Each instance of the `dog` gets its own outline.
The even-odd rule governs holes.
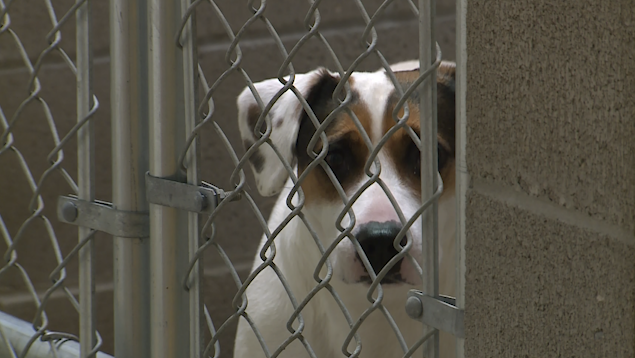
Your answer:
[[[234,358],[266,357],[264,350],[284,358],[310,357],[307,346],[320,358],[342,357],[354,352],[361,357],[395,358],[404,356],[404,351],[385,314],[376,309],[366,317],[356,331],[359,342],[353,337],[346,343],[351,327],[332,290],[346,308],[353,325],[380,295],[378,287],[369,293],[372,282],[368,264],[377,275],[398,252],[395,240],[404,223],[381,185],[375,182],[365,188],[352,205],[353,218],[344,212],[345,204],[370,179],[364,167],[376,144],[396,123],[392,114],[399,99],[396,89],[385,70],[352,73],[348,81],[350,92],[348,108],[357,117],[363,129],[355,124],[349,111],[337,109],[333,94],[340,80],[340,75],[321,68],[304,74],[295,75],[293,86],[306,103],[302,103],[291,90],[284,91],[266,114],[270,120],[269,142],[259,143],[257,132],[265,132],[263,111],[251,90],[246,87],[237,100],[239,129],[254,175],[257,188],[262,196],[279,195],[268,222],[268,232],[276,235],[271,246],[265,234],[262,239],[253,266],[254,277],[245,291],[246,304],[245,316],[239,319],[234,350]],[[454,177],[455,133],[455,63],[442,61],[437,70],[438,132],[438,168],[444,187],[438,206],[439,259],[440,265],[439,289],[441,294],[453,296],[455,283],[454,227],[455,223]],[[406,129],[399,128],[385,143],[376,157],[381,166],[379,177],[390,192],[407,221],[421,205],[420,152]],[[413,261],[421,264],[422,230],[419,217],[398,245],[410,245],[411,260],[403,258],[390,267],[381,281],[381,301],[398,327],[406,344],[411,348],[422,336],[422,323],[409,317],[404,310],[408,290],[422,288],[423,283]],[[418,61],[408,61],[391,66],[404,92],[419,76]],[[284,86],[277,78],[254,84],[262,105],[266,106]],[[419,135],[419,111],[416,92],[407,103],[409,114],[407,125]],[[441,357],[454,357],[454,339],[441,331],[440,344]],[[296,191],[287,169],[291,167],[301,182]],[[334,247],[325,263],[318,244],[325,250]],[[325,129],[322,135],[316,136],[316,119]],[[310,298],[297,317],[294,307],[301,306],[309,295]],[[321,153],[324,138],[328,144],[327,154]],[[290,214],[301,205],[301,215]],[[346,228],[351,229],[347,237],[340,233]],[[369,164],[371,173],[377,173],[377,167]],[[322,162],[313,160],[316,154],[321,154]],[[304,109],[310,105],[314,118]],[[263,260],[272,260],[272,265],[264,265]],[[366,265],[360,253],[369,258]],[[284,166],[280,156],[290,165]],[[340,191],[334,181],[341,184]]]

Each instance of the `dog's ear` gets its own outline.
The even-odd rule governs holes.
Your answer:
[[[307,115],[298,98],[291,90],[287,90],[275,102],[268,114],[271,121],[271,127],[270,144],[266,142],[259,146],[248,159],[253,170],[258,190],[262,196],[271,196],[280,192],[288,177],[288,173],[280,159],[271,146],[271,144],[292,167],[297,163],[297,145],[299,128],[303,120],[308,120]],[[330,73],[322,68],[305,74],[296,74],[293,84],[307,102],[317,117],[321,122],[328,114],[324,109],[324,104],[332,94],[339,80],[339,76]],[[237,99],[239,128],[245,149],[247,150],[254,145],[266,128],[263,119],[261,127],[255,128],[264,108],[259,106],[250,88],[245,88]],[[284,85],[277,79],[270,79],[254,84],[262,103],[265,108]]]

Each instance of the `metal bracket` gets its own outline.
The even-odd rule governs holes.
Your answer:
[[[58,199],[57,208],[58,220],[65,223],[85,227],[104,232],[117,237],[138,238],[144,238],[149,236],[149,218],[148,213],[123,211],[115,209],[111,203],[96,200],[91,202],[79,199],[74,196],[60,196]]]
[[[414,319],[420,320],[425,324],[445,332],[448,332],[459,338],[465,338],[464,327],[464,310],[458,309],[455,305],[456,300],[452,297],[442,296],[433,297],[417,290],[410,290],[406,304],[406,311],[409,316]]]
[[[151,203],[197,213],[210,213],[216,208],[219,203],[227,197],[228,193],[223,190],[203,181],[200,186],[179,182],[164,178],[155,177],[146,172],[146,194],[148,202]]]

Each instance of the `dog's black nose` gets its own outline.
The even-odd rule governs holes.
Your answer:
[[[380,272],[384,267],[398,252],[395,248],[393,243],[402,226],[400,223],[393,221],[387,222],[369,222],[361,227],[356,235],[358,241],[376,274]],[[389,271],[384,280],[391,280],[398,279],[400,268],[400,262],[397,262]],[[403,247],[407,240],[405,236],[400,243]]]

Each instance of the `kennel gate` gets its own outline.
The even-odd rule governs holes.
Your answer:
[[[110,65],[112,149],[112,204],[95,200],[95,114],[103,110],[94,94],[91,13],[92,1],[78,0],[59,18],[51,1],[45,2],[52,28],[47,35],[48,47],[33,58],[11,26],[11,2],[0,1],[0,37],[9,38],[28,73],[29,96],[7,117],[0,106],[2,129],[0,157],[14,156],[31,189],[29,216],[14,230],[0,218],[0,231],[7,247],[0,277],[8,271],[18,271],[37,310],[31,324],[0,313],[0,333],[7,353],[18,357],[107,357],[99,351],[102,341],[95,327],[95,234],[99,231],[113,235],[114,329],[115,357],[200,357],[221,354],[217,335],[242,314],[241,309],[220,325],[215,327],[201,292],[202,258],[206,250],[215,249],[242,292],[239,273],[216,240],[214,225],[219,212],[236,200],[246,201],[266,232],[266,221],[247,189],[244,171],[248,158],[238,156],[216,118],[214,96],[233,73],[239,75],[244,85],[254,85],[241,63],[243,56],[240,45],[248,28],[256,22],[263,23],[269,40],[277,46],[282,62],[277,78],[295,73],[291,61],[309,40],[316,38],[340,74],[354,70],[366,57],[375,56],[385,69],[389,64],[377,48],[378,36],[375,27],[388,7],[400,1],[384,1],[370,14],[360,0],[351,1],[366,24],[358,39],[360,52],[349,67],[343,66],[321,30],[320,1],[309,1],[309,11],[304,15],[305,32],[296,43],[288,46],[267,17],[267,2],[248,1],[243,10],[250,12],[248,20],[235,32],[216,1],[169,0],[110,0]],[[424,245],[426,295],[414,294],[408,299],[407,310],[415,317],[425,311],[424,319],[437,327],[461,333],[462,311],[433,297],[437,296],[436,277],[436,173],[436,112],[434,79],[438,62],[435,40],[434,0],[420,0],[417,4],[405,1],[419,21],[419,53],[424,74],[406,93],[421,87],[422,128],[435,135],[421,137],[422,160],[435,166],[422,165],[422,195],[430,210],[422,210],[425,237],[435,237]],[[62,135],[47,102],[41,94],[40,69],[53,54],[60,56],[76,81],[76,123]],[[28,272],[19,264],[17,245],[35,220],[43,222],[58,263],[49,276],[54,283],[44,290],[33,285]],[[41,175],[34,174],[14,137],[26,107],[38,105],[42,109],[54,146],[47,158],[49,165]],[[226,69],[214,77],[206,78],[207,69],[197,61],[196,12],[205,5],[225,31],[227,40]],[[200,132],[210,127],[236,167],[226,191],[200,181]],[[59,196],[57,203],[46,201],[47,207],[57,207],[57,220],[78,226],[78,242],[63,256],[49,212],[44,212],[43,186],[53,174],[62,174],[68,195]],[[47,304],[51,296],[64,295],[77,310],[80,324],[78,336],[48,329]],[[458,25],[457,124],[462,120],[464,81],[464,28],[465,0],[457,6]],[[460,229],[464,184],[463,126],[457,125],[457,221]],[[63,49],[62,28],[75,17],[75,60]],[[436,330],[427,326],[421,341],[426,357],[435,357],[439,346]],[[77,179],[65,169],[64,151],[75,137],[77,142]],[[461,230],[458,230],[459,263],[457,308],[463,308],[462,283],[464,272]],[[79,263],[77,291],[65,285],[67,265],[75,259]],[[457,357],[462,357],[462,339],[457,339]],[[329,282],[315,282],[322,289],[329,290]],[[411,356],[414,347],[404,347],[404,356]],[[288,332],[301,341],[301,332]],[[351,328],[359,325],[349,317]],[[267,145],[264,137],[257,145]],[[374,309],[384,309],[379,301]],[[348,340],[356,340],[352,331]],[[278,352],[282,347],[270,347]]]

